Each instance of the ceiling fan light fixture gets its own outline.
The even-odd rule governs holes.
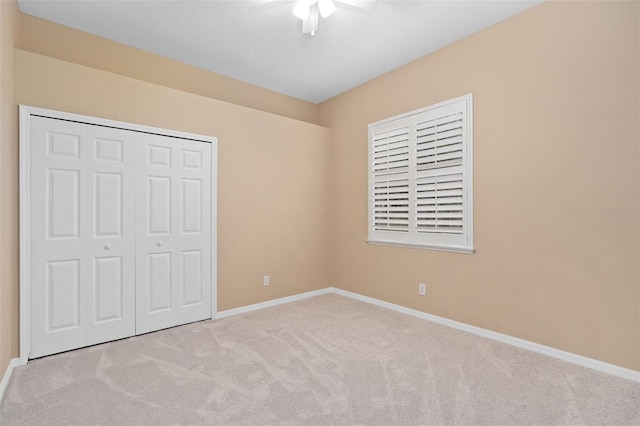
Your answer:
[[[302,20],[308,19],[310,11],[310,4],[308,0],[297,0],[294,6],[293,12],[294,16],[295,16]]]
[[[293,11],[294,16],[295,16],[302,20],[302,30],[303,34],[315,35],[318,28],[318,22],[320,17],[325,18],[329,17],[335,12],[336,8],[333,0],[296,0]]]
[[[317,0],[318,2],[318,7],[320,14],[323,18],[326,18],[330,16],[335,12],[336,8],[335,4],[334,4],[333,0]]]

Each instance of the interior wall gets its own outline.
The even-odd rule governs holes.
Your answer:
[[[17,199],[18,189],[16,184],[18,172],[16,160],[17,156],[17,111],[14,106],[14,76],[13,45],[16,38],[19,24],[19,13],[17,2],[12,1],[0,1],[0,237],[0,379],[3,377],[9,363],[14,356],[18,343],[18,288],[17,284],[18,276],[18,206]]]
[[[23,13],[19,30],[19,42],[14,46],[20,49],[119,74],[188,92],[312,123],[317,123],[317,105],[218,74],[128,46],[29,15]]]
[[[331,178],[332,282],[336,287],[640,371],[640,241],[639,2],[547,2],[325,102],[320,105],[320,123],[332,129]],[[476,253],[469,255],[367,244],[367,124],[468,93],[474,94],[474,234]],[[418,296],[417,287],[419,282],[427,283],[427,297]]]
[[[18,13],[15,1],[0,1],[2,25],[1,55],[0,235],[0,371],[3,375],[10,358],[18,355],[17,159],[17,103],[209,135],[219,137],[218,281],[219,311],[331,285],[640,371],[640,218],[633,214],[640,208],[640,62],[639,3],[545,3],[320,105],[319,122],[332,130],[290,119],[314,122],[315,109],[284,99],[282,109],[268,107],[281,102],[268,94],[256,95],[257,105],[234,96],[234,84],[155,57],[136,58],[141,52]],[[366,141],[367,123],[471,92],[475,103],[475,255],[367,245]],[[428,297],[417,297],[417,282],[427,282]],[[272,275],[271,287],[261,287],[264,274]],[[196,87],[176,86],[185,82],[194,77]],[[97,54],[102,48],[109,53],[103,62]],[[64,46],[57,50],[54,41],[64,39]],[[306,111],[297,117],[292,111],[299,108]]]
[[[323,127],[165,87],[17,49],[15,53],[15,99],[17,103],[122,121],[218,137],[218,236],[218,310],[224,310],[287,296],[328,286],[328,203],[329,131]],[[270,287],[263,287],[263,275],[271,275]]]

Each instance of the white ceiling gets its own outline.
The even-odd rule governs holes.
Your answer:
[[[337,11],[327,19],[321,19],[317,36],[301,34],[301,21],[292,15],[293,1],[140,0],[18,0],[22,12],[151,52],[313,103],[321,102],[531,7],[542,1],[425,1],[379,0],[375,2],[359,0],[366,7],[354,7],[355,0],[336,1]]]

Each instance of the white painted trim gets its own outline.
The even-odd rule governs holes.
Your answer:
[[[367,243],[371,245],[392,246],[396,247],[411,248],[431,250],[456,253],[471,254],[475,253],[475,248],[460,247],[451,245],[449,246],[442,246],[427,244],[410,243],[406,242],[387,241],[379,239],[377,240],[368,240]]]
[[[640,372],[600,361],[529,341],[478,327],[412,309],[366,296],[332,287],[295,295],[219,312],[215,319],[220,319],[308,298],[331,293],[339,295],[426,320],[445,326],[466,332],[550,357],[625,379],[640,383]]]
[[[211,213],[212,217],[211,229],[212,235],[212,244],[211,259],[212,271],[211,275],[212,295],[211,318],[216,317],[217,305],[216,301],[217,295],[217,217],[216,213],[217,199],[217,168],[213,167],[217,165],[217,138],[209,136],[188,133],[166,129],[158,128],[82,115],[28,106],[20,104],[19,109],[20,119],[19,150],[20,178],[19,182],[20,206],[20,362],[25,365],[30,355],[30,207],[29,203],[30,189],[30,121],[32,116],[38,116],[145,133],[210,143],[212,148],[212,167],[211,173],[212,187]]]
[[[217,143],[217,138],[210,136],[189,133],[167,129],[148,126],[100,118],[53,110],[46,109],[24,105],[20,105],[20,112],[24,112],[29,115],[33,115],[63,120],[70,121],[134,131],[178,138],[211,143]]]
[[[217,180],[218,148],[217,143],[212,143],[211,148],[211,205],[210,209],[211,231],[211,276],[211,318],[213,319],[217,312],[217,235]]]
[[[536,343],[456,321],[401,306],[336,288],[330,288],[331,292],[340,295],[426,320],[493,340],[544,355],[559,359],[574,364],[609,374],[618,377],[640,383],[640,372],[600,361]]]
[[[333,288],[328,288],[301,293],[296,295],[270,300],[268,301],[222,311],[217,313],[215,319],[220,319],[232,316],[246,313],[296,301],[305,299],[326,294],[333,292]]]
[[[640,372],[600,361],[529,341],[467,324],[409,308],[333,287],[321,289],[259,303],[218,312],[213,314],[213,319],[221,319],[301,300],[327,294],[336,294],[429,321],[513,346],[558,359],[577,365],[618,377],[640,383]],[[0,386],[0,401],[14,367],[27,364],[25,359],[24,363],[21,358],[15,358],[11,361]]]
[[[9,363],[6,370],[0,383],[0,402],[2,401],[5,391],[7,387],[12,374],[14,368],[20,366],[27,364],[20,359],[20,358],[12,358]]]
[[[30,112],[28,108],[21,105],[19,111],[20,118],[19,151],[19,161],[20,173],[19,177],[20,215],[20,302],[20,361],[26,364],[30,351],[30,246],[30,209],[29,205],[30,171]]]

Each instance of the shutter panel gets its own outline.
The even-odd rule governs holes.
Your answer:
[[[454,174],[417,178],[416,183],[416,227],[418,232],[425,232],[451,234],[463,234],[463,177],[461,173]]]
[[[416,115],[416,127],[415,150],[416,161],[415,212],[415,231],[420,234],[437,234],[462,235],[464,231],[464,182],[462,170],[463,163],[464,115],[462,109],[450,108],[436,109]]]
[[[379,181],[374,183],[374,212],[374,230],[408,232],[409,228],[409,179],[396,179]]]
[[[372,133],[371,160],[372,168],[371,172],[373,183],[372,192],[373,209],[372,213],[373,227],[376,231],[399,232],[409,232],[409,213],[410,209],[409,194],[409,180],[408,176],[410,156],[410,137],[409,126],[398,123],[394,126],[378,129]]]
[[[463,149],[463,135],[462,112],[461,112],[416,123],[416,169],[417,171],[456,166],[462,165]]]
[[[409,162],[409,128],[407,126],[378,134],[373,135],[373,172],[374,176],[380,176],[392,173],[408,172]]]

